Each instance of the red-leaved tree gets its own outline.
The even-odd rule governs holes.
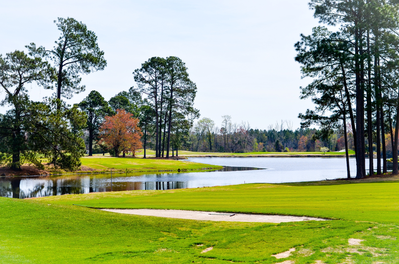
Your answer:
[[[119,153],[123,152],[123,155],[128,152],[132,152],[135,157],[135,150],[142,148],[142,144],[140,140],[142,135],[140,128],[138,127],[139,119],[134,118],[132,114],[127,112],[124,110],[118,109],[116,115],[112,116],[106,116],[104,122],[101,126],[100,130],[101,140],[114,151],[116,157],[118,157]]]

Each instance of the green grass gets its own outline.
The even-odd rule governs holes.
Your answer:
[[[399,263],[399,181],[388,182],[355,183],[346,181],[291,184],[251,184],[219,187],[160,191],[136,191],[105,193],[94,193],[83,195],[68,195],[25,200],[0,198],[0,263],[191,263],[229,263],[233,262],[256,263],[279,263],[286,260],[293,260],[297,263],[314,263],[318,260],[328,263],[377,263]],[[321,222],[304,222],[275,224],[194,221],[140,216],[124,215],[96,210],[86,207],[127,208],[151,208],[204,210],[318,216],[337,220]],[[278,260],[270,255],[288,250],[294,246],[297,251],[287,259]],[[361,246],[348,246],[348,238],[364,239]],[[206,253],[200,253],[209,246],[214,249]]]
[[[356,221],[367,221],[399,224],[399,182],[380,182],[378,183],[360,183],[325,185],[308,185],[270,184],[250,184],[231,186],[224,186],[208,188],[186,189],[167,191],[133,191],[109,193],[94,193],[82,196],[78,195],[58,196],[49,197],[42,199],[55,204],[69,205],[76,204],[96,208],[143,208],[166,209],[176,209],[231,212],[260,213],[322,217]]]
[[[81,159],[82,165],[99,171],[108,171],[112,169],[114,170],[126,172],[157,172],[180,171],[188,171],[211,170],[219,169],[223,168],[220,166],[184,161],[163,159],[153,159],[131,158],[122,158],[110,157],[95,156],[91,157],[85,157]]]

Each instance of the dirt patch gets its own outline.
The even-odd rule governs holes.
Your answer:
[[[21,166],[21,170],[17,171],[4,167],[0,167],[0,176],[6,177],[21,176],[31,176],[35,175],[40,176],[47,176],[51,173],[47,172],[49,171],[41,170],[33,166],[28,166],[24,165],[26,166]]]
[[[386,236],[376,236],[376,238],[383,240],[396,240],[396,237]]]
[[[326,219],[315,218],[311,217],[288,216],[280,215],[272,215],[250,214],[223,213],[217,212],[192,211],[178,210],[165,210],[143,209],[100,209],[105,211],[117,213],[130,214],[146,216],[165,217],[169,218],[188,219],[193,220],[216,221],[241,222],[254,222],[277,223],[287,222],[310,221],[325,221]]]
[[[95,171],[95,169],[85,166],[82,165],[80,168],[80,171]]]
[[[377,257],[386,256],[387,249],[383,248],[377,248],[371,247],[363,246],[362,247],[361,242],[365,240],[355,239],[349,239],[350,243],[350,247],[346,247],[342,245],[334,248],[332,247],[328,247],[321,250],[321,252],[326,253],[341,253],[339,254],[346,253],[357,254],[362,255],[366,253],[370,253],[373,257]],[[347,263],[353,263],[351,262],[344,262]]]
[[[287,251],[273,255],[272,256],[278,259],[286,258],[290,257],[291,253],[295,251],[295,248],[292,248]]]
[[[214,247],[210,247],[205,249],[200,253],[202,254],[206,253],[214,249],[212,248]]]
[[[362,241],[363,241],[365,240],[351,238],[349,239],[348,240],[349,245],[360,245]]]
[[[314,253],[311,249],[307,249],[303,248],[298,251],[298,255],[300,255],[304,257],[307,257],[313,255]]]

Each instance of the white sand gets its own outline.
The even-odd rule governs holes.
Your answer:
[[[275,215],[247,214],[224,213],[212,212],[196,211],[174,210],[166,210],[144,209],[100,209],[105,211],[117,213],[130,214],[148,216],[162,217],[184,219],[198,220],[211,221],[218,221],[241,222],[256,222],[279,223],[286,222],[309,221],[325,221],[326,219],[306,217]]]

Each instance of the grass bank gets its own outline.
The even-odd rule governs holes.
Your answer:
[[[175,160],[165,159],[154,159],[132,158],[128,157],[124,158],[95,156],[91,157],[85,157],[81,159],[82,165],[84,168],[93,170],[94,171],[109,171],[111,170],[119,172],[139,173],[140,172],[179,172],[211,170],[220,169],[223,167],[219,166],[206,164],[192,162]]]
[[[148,159],[127,157],[125,158],[118,158],[107,156],[101,156],[97,155],[92,157],[85,157],[81,158],[82,165],[79,171],[70,172],[59,169],[48,168],[43,170],[40,170],[33,166],[27,166],[29,165],[22,166],[22,171],[14,171],[5,167],[0,167],[0,176],[22,176],[26,175],[59,176],[83,173],[85,174],[90,173],[99,173],[112,171],[115,173],[129,173],[130,175],[147,173],[164,172],[182,172],[203,171],[207,171],[220,169],[224,168],[222,166],[212,165],[178,160],[166,159],[154,159],[150,158]]]
[[[294,263],[399,263],[399,183],[395,179],[391,182],[380,182],[362,183],[345,181],[292,184],[251,184],[231,186],[163,191],[135,191],[78,195],[69,195],[26,200],[0,199],[0,263],[206,263],[279,263],[290,260]],[[100,211],[87,207],[128,208],[152,208],[283,214],[325,217],[337,220],[322,222],[303,222],[275,224],[211,222],[124,215]],[[271,255],[291,249],[297,249],[291,256],[279,260]],[[364,240],[358,245],[348,245],[349,238]]]

